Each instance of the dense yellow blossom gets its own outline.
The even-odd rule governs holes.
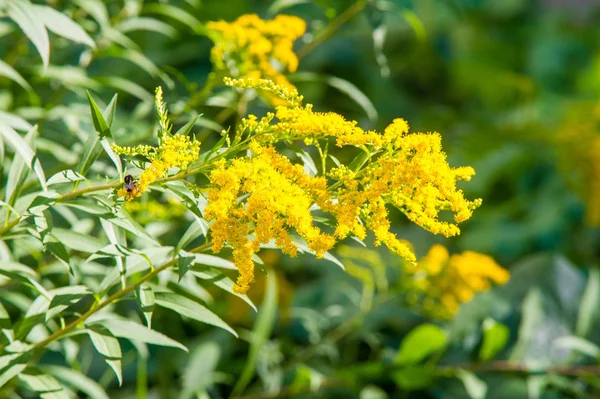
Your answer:
[[[209,204],[205,209],[205,217],[209,220],[215,219],[211,227],[214,252],[219,252],[227,242],[233,247],[234,263],[238,266],[239,276],[234,291],[245,294],[254,278],[254,267],[251,254],[258,252],[261,244],[266,244],[272,241],[285,253],[295,257],[298,249],[290,234],[291,229],[305,240],[309,248],[314,251],[317,257],[322,257],[334,244],[334,238],[314,226],[310,208],[313,203],[322,201],[322,197],[327,188],[325,178],[314,178],[304,173],[302,166],[293,164],[285,157],[277,153],[274,148],[261,146],[255,143],[250,147],[255,154],[250,158],[237,158],[229,166],[222,162],[210,173],[210,179],[213,186],[209,194]],[[254,237],[249,237],[251,223],[254,227]],[[239,196],[248,196],[242,201],[238,201]]]
[[[298,65],[298,58],[293,50],[293,42],[303,35],[306,29],[306,24],[301,18],[285,15],[279,15],[272,20],[264,20],[254,14],[242,16],[230,23],[225,21],[211,22],[206,25],[209,37],[216,43],[211,51],[211,60],[217,71],[224,71],[233,76],[240,78],[258,78],[270,79],[282,87],[294,88],[281,72],[287,71],[296,72]]]
[[[363,240],[369,231],[373,233],[376,245],[383,245],[412,263],[416,260],[409,243],[392,233],[388,207],[396,207],[411,221],[434,234],[441,234],[447,237],[459,234],[458,224],[468,219],[481,200],[467,200],[456,184],[461,180],[469,180],[475,172],[471,167],[452,168],[447,162],[441,144],[441,136],[437,133],[409,133],[409,125],[402,119],[395,119],[381,134],[375,131],[365,131],[354,121],[347,120],[339,114],[314,112],[310,104],[302,105],[302,98],[297,93],[268,81],[251,79],[227,79],[226,84],[237,87],[262,89],[280,97],[286,103],[276,107],[276,111],[261,118],[251,115],[242,120],[236,131],[236,140],[249,140],[258,154],[251,160],[237,159],[227,168],[223,165],[210,176],[213,186],[207,218],[220,221],[213,226],[218,232],[219,242],[217,251],[225,241],[234,246],[234,256],[242,263],[239,287],[244,287],[252,279],[248,271],[252,269],[248,244],[237,232],[247,230],[247,224],[252,223],[256,236],[252,250],[258,250],[257,244],[274,238],[278,247],[289,253],[295,253],[288,233],[294,228],[318,254],[317,241],[311,241],[311,235],[320,236],[320,231],[314,229],[308,209],[313,205],[333,218],[334,232],[325,241],[327,248],[351,235]],[[322,157],[320,177],[309,177],[301,166],[293,166],[295,173],[291,182],[299,187],[304,194],[277,188],[276,184],[289,184],[290,175],[281,171],[293,167],[288,159],[274,157],[277,153],[270,146],[278,142],[302,140],[317,147]],[[278,192],[269,194],[271,200],[285,204],[294,203],[303,211],[302,230],[296,223],[297,214],[288,222],[283,218],[257,219],[249,205],[258,197],[256,185]],[[327,155],[322,152],[330,139],[339,147],[359,148],[361,152],[351,166],[339,165],[326,172]],[[267,182],[247,183],[253,181],[252,172],[266,176],[277,175]],[[225,237],[223,232],[232,228],[232,223],[241,223],[245,226],[235,230],[235,237]],[[236,201],[241,194],[250,194],[251,198],[238,205]],[[259,204],[271,214],[272,207],[263,200]],[[262,161],[268,152],[270,160],[268,166]],[[291,215],[290,207],[285,212],[279,211],[279,215]],[[229,176],[226,182],[223,176]]]
[[[405,263],[405,285],[408,291],[408,297],[415,306],[420,306],[424,313],[437,318],[450,318],[458,311],[460,304],[470,301],[477,292],[483,292],[491,289],[491,283],[504,284],[510,279],[510,273],[501,267],[489,256],[471,251],[450,255],[445,247],[441,245],[433,245],[425,257],[415,264]]]

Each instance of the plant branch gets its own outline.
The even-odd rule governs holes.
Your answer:
[[[297,55],[300,60],[301,59],[314,50],[321,44],[327,40],[344,24],[350,20],[364,9],[367,3],[368,2],[364,1],[357,1],[351,6],[333,19],[324,31],[321,32],[315,39],[298,50]]]
[[[93,306],[86,312],[63,328],[56,331],[43,340],[33,345],[33,349],[36,350],[42,349],[52,342],[60,338],[74,329],[78,327],[87,319],[100,310],[117,300],[154,276],[167,269],[177,263],[177,257],[159,267],[154,269],[144,276],[126,287],[114,293],[95,306]],[[191,250],[192,253],[203,251],[213,244],[209,242],[207,242]]]

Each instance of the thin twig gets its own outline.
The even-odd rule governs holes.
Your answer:
[[[312,41],[308,43],[298,51],[297,56],[301,59],[314,50],[321,44],[330,38],[340,27],[351,19],[365,8],[367,1],[356,1],[353,5],[333,19],[324,31],[320,34]]]

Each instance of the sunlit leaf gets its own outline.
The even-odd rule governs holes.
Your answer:
[[[43,399],[69,399],[69,397],[55,378],[36,369],[32,368],[28,368],[19,374],[18,378],[23,381],[35,392]]]
[[[95,348],[103,357],[114,372],[121,386],[122,383],[122,375],[121,360],[122,354],[120,344],[113,334],[101,325],[91,325],[86,331],[90,337],[91,341]]]
[[[47,67],[49,63],[50,51],[48,34],[42,20],[38,17],[35,6],[30,3],[29,0],[22,0],[9,2],[8,13],[9,18],[15,21],[35,46],[42,59],[44,67]]]
[[[149,344],[178,348],[187,352],[188,350],[184,345],[156,331],[131,321],[125,320],[107,319],[100,322],[99,323],[111,332],[114,336],[142,342]],[[158,303],[158,298],[156,302]]]
[[[85,44],[93,48],[95,47],[95,43],[83,28],[71,19],[62,13],[48,6],[34,6],[35,13],[38,19],[40,19],[47,29],[56,34],[63,37],[76,42]]]
[[[446,346],[447,340],[447,335],[441,328],[433,324],[422,324],[414,329],[403,339],[395,361],[398,364],[402,364],[409,365],[419,363],[428,356],[441,350]]]
[[[170,309],[184,316],[200,322],[208,324],[224,329],[237,337],[237,333],[225,322],[211,311],[198,303],[180,295],[173,293],[161,293],[157,292],[155,295],[156,304],[162,307]]]
[[[76,389],[86,394],[89,398],[96,399],[109,399],[109,397],[101,386],[95,381],[78,371],[66,367],[45,365],[40,367],[42,371],[55,377],[63,383]]]

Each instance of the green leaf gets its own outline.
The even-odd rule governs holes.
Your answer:
[[[102,0],[74,0],[74,3],[80,8],[86,12],[91,16],[102,26],[107,25],[109,21],[109,14],[105,4]]]
[[[241,374],[232,392],[232,397],[241,394],[254,376],[260,352],[269,339],[273,329],[277,312],[277,304],[278,300],[277,291],[277,280],[274,273],[269,273],[266,278],[265,295],[254,326],[250,343],[250,348],[247,359]]]
[[[195,258],[192,256],[179,256],[178,259],[178,264],[179,282],[187,272],[188,271],[190,266],[194,263]]]
[[[555,340],[554,344],[557,348],[573,350],[581,353],[591,357],[595,359],[600,359],[600,347],[594,343],[585,339],[575,336],[565,336]]]
[[[36,369],[28,368],[19,374],[18,377],[21,381],[25,382],[33,391],[39,394],[42,399],[69,399],[69,397],[55,378]]]
[[[48,306],[48,310],[45,315],[45,320],[46,322],[56,315],[61,313],[70,306],[75,304],[85,297],[92,294],[88,287],[81,285],[69,286],[63,287],[49,291],[50,294],[53,295],[51,302]]]
[[[53,235],[67,247],[73,250],[89,253],[95,253],[107,245],[105,241],[90,235],[85,235],[77,233],[71,230],[60,228],[53,228]]]
[[[103,115],[90,93],[86,89],[86,92],[90,106],[91,114],[95,130],[99,133],[101,138],[107,137],[112,138],[112,134],[110,128],[105,119]]]
[[[422,389],[431,386],[436,376],[435,366],[431,365],[410,365],[394,372],[392,378],[399,387],[405,390],[413,390]]]
[[[123,175],[122,165],[121,160],[119,157],[113,150],[110,143],[106,137],[103,137],[100,142],[103,148],[115,166],[120,180],[122,180],[124,176]]]
[[[44,172],[40,162],[32,149],[27,142],[16,131],[6,124],[0,123],[0,133],[11,147],[21,156],[27,166],[35,172],[42,187],[46,191],[46,182]],[[33,136],[37,131],[37,125],[27,133],[27,136]]]
[[[419,363],[428,356],[443,349],[446,345],[447,341],[447,335],[441,328],[433,324],[422,324],[411,331],[402,341],[398,354],[395,360],[395,364],[401,364],[410,365]]]
[[[95,381],[86,376],[80,372],[66,367],[44,365],[39,368],[47,374],[51,374],[66,385],[70,386],[86,394],[89,398],[96,399],[109,399],[109,397],[101,386]]]
[[[156,331],[150,329],[142,325],[127,320],[107,319],[99,322],[111,332],[114,336],[155,345],[178,348],[187,352],[188,350],[184,345]],[[158,305],[158,298],[156,302]]]
[[[501,350],[502,350],[507,343],[510,336],[510,330],[503,324],[497,322],[490,318],[487,318],[483,324],[483,341],[479,353],[479,360],[486,361],[493,359],[496,354]]]
[[[18,1],[13,1],[9,3],[8,12],[8,17],[10,18],[16,23],[35,46],[42,59],[44,67],[48,67],[50,53],[49,40],[47,32],[43,22],[37,15],[35,7],[27,0],[22,0]]]
[[[237,268],[232,262],[214,255],[204,254],[191,254],[194,258],[194,264],[204,265],[211,266],[218,268],[233,270],[237,270]]]
[[[116,111],[116,107],[118,98],[118,94],[115,94],[105,109],[103,113],[103,115],[109,128],[111,128],[114,121],[114,119]]]
[[[85,175],[85,174],[91,167],[93,163],[97,160],[100,155],[102,151],[101,141],[97,134],[91,134],[84,146],[85,149],[83,155],[79,158],[79,162],[77,164],[76,169],[81,175]]]
[[[41,20],[48,30],[58,35],[73,41],[87,45],[95,49],[95,43],[85,30],[71,19],[62,13],[48,6],[34,6],[34,8],[37,18]]]
[[[456,373],[457,377],[462,381],[467,392],[472,399],[485,399],[487,392],[487,385],[473,373],[469,371],[460,369]]]
[[[204,342],[191,351],[187,365],[184,369],[183,380],[183,392],[179,399],[188,399],[195,396],[193,394],[207,388],[214,382],[214,374],[221,356],[221,351],[219,345],[215,342]]]
[[[133,81],[122,78],[115,76],[106,76],[102,77],[97,77],[93,79],[102,85],[109,86],[116,89],[127,93],[143,101],[152,102],[154,98],[154,96],[141,86]]]
[[[0,302],[0,329],[7,329],[11,328],[12,325],[10,317],[8,313],[2,304]]]
[[[32,87],[29,84],[21,75],[8,64],[0,59],[0,76],[4,76],[16,82],[23,88],[29,92],[33,91]]]
[[[211,311],[203,306],[183,296],[173,293],[155,293],[156,304],[162,307],[173,310],[181,315],[203,323],[209,324],[223,329],[229,332],[233,335],[237,337],[237,333],[226,323]]]
[[[289,77],[292,82],[298,81],[303,82],[315,82],[327,84],[345,94],[362,108],[371,122],[375,122],[378,116],[377,111],[370,99],[357,87],[349,81],[339,78],[331,76],[326,76],[310,72],[300,72]]]
[[[17,115],[1,111],[0,112],[0,123],[3,123],[11,127],[16,130],[28,131],[32,130],[33,126],[28,122],[24,119]],[[1,76],[1,71],[0,74]]]
[[[589,273],[588,282],[580,302],[578,316],[575,330],[577,335],[584,337],[588,335],[592,326],[599,316],[597,304],[600,302],[600,269],[592,268]]]
[[[197,223],[191,223],[186,231],[180,239],[175,249],[175,253],[179,253],[180,250],[185,248],[191,242],[205,234],[201,226]]]
[[[49,239],[45,240],[44,245],[45,250],[49,252],[61,263],[65,266],[72,276],[76,275],[70,262],[70,258],[68,253],[64,245],[54,237],[51,233],[47,236]]]
[[[154,32],[166,35],[171,38],[177,38],[179,35],[178,31],[169,24],[154,18],[146,17],[131,17],[133,18],[128,18],[121,22],[116,26],[117,29],[124,33],[141,30]]]
[[[153,311],[155,303],[155,298],[154,293],[151,287],[147,285],[138,285],[135,292],[137,301],[140,308],[145,317],[148,328],[151,328],[151,324]]]
[[[234,282],[228,277],[221,273],[214,270],[202,270],[200,271],[193,271],[194,275],[204,280],[210,279],[214,285],[218,287],[243,300],[252,307],[255,312],[257,309],[253,302],[249,299],[247,295],[240,294],[233,291]]]
[[[172,5],[164,4],[155,3],[151,4],[146,4],[143,9],[143,13],[151,13],[161,15],[176,20],[181,23],[188,26],[193,30],[197,32],[202,30],[203,25],[200,21],[190,14],[182,9]]]
[[[190,133],[193,127],[195,126],[198,116],[196,116],[182,127],[178,129],[175,135],[179,135],[186,136]]]
[[[70,169],[64,170],[57,173],[49,178],[46,183],[48,187],[55,184],[73,183],[81,180],[85,180],[84,176]]]
[[[119,385],[122,385],[122,373],[121,362],[122,354],[120,345],[117,338],[107,329],[100,325],[90,325],[86,331],[90,337],[92,343],[95,348],[103,357],[114,372],[119,382]]]

